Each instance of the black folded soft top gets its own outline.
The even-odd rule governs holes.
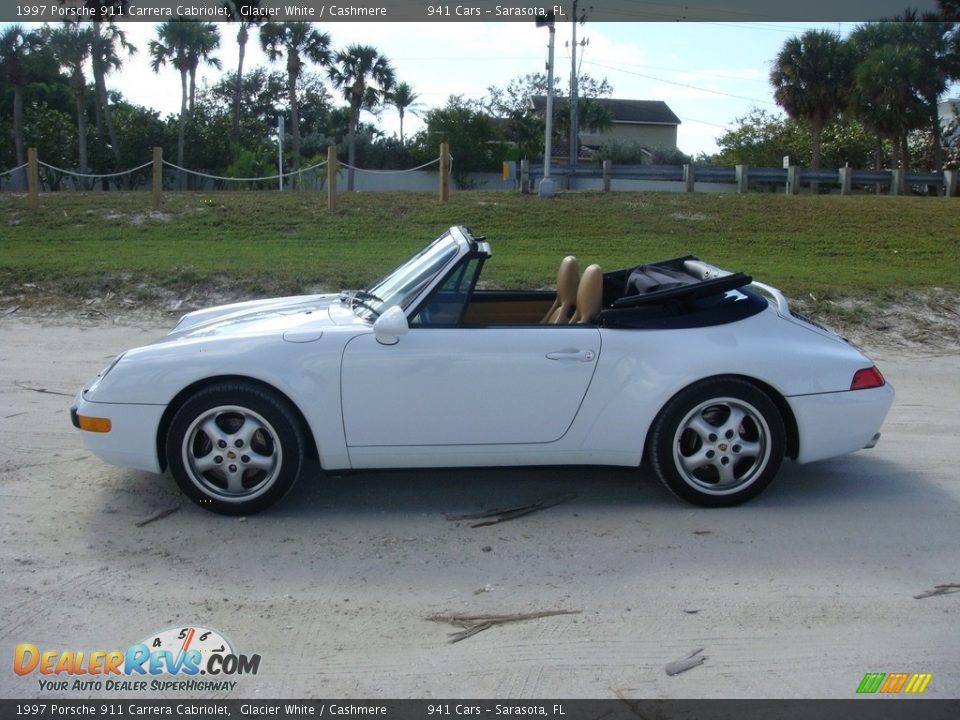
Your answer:
[[[752,277],[743,273],[723,270],[692,255],[672,259],[611,272],[604,274],[604,298],[600,321],[607,327],[664,328],[700,327],[728,323],[756,314],[768,305],[763,298],[745,289],[752,281]]]

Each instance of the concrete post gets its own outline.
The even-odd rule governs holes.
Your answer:
[[[841,195],[850,195],[852,192],[852,169],[848,167],[839,168],[838,175],[839,173],[839,182],[841,191]]]
[[[28,148],[27,161],[28,165],[27,170],[28,202],[28,208],[36,210],[39,206],[39,176],[37,148]]]
[[[337,182],[339,169],[337,158],[337,149],[335,145],[329,145],[328,149],[327,174],[327,191],[328,197],[327,199],[328,211],[333,211],[336,209],[337,195]]]
[[[787,174],[786,194],[791,195],[798,195],[800,187],[800,167],[798,166],[792,165],[788,167]]]
[[[896,169],[891,172],[890,194],[896,196],[903,194],[904,190],[904,174],[902,169]]]
[[[520,191],[524,194],[529,194],[530,190],[530,182],[529,159],[522,159],[520,162]]]
[[[738,195],[748,192],[749,182],[749,166],[744,164],[740,164],[735,167],[736,186]]]
[[[956,197],[958,194],[958,172],[954,170],[945,170],[944,175],[945,197]]]
[[[686,192],[694,192],[695,188],[695,167],[691,164],[683,164],[683,179],[685,183],[685,188]]]
[[[602,171],[603,177],[602,186],[603,192],[611,192],[611,175],[612,161],[608,159],[602,161]]]

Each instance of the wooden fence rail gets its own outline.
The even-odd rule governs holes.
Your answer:
[[[163,187],[164,167],[164,163],[162,147],[153,147],[152,161],[131,170],[102,176],[76,173],[51,166],[46,166],[56,171],[81,178],[98,177],[112,177],[145,170],[150,167],[151,203],[153,210],[159,210],[163,203]],[[36,148],[28,148],[28,160],[26,168],[28,208],[35,209],[39,207],[40,189],[39,166],[41,165]],[[348,167],[338,162],[336,146],[329,146],[327,157],[326,189],[328,210],[332,211],[336,209],[338,188],[337,179],[341,167]],[[441,143],[439,158],[415,170],[437,163],[440,167],[438,186],[440,203],[448,202],[450,189],[449,180],[451,157],[448,143]],[[260,178],[218,178],[224,181],[259,181],[272,179],[270,177]],[[214,176],[187,170],[201,176],[209,178]],[[185,169],[175,166],[181,174]],[[284,175],[296,175],[296,171]],[[403,170],[387,172],[409,172]],[[321,162],[316,167],[325,164]]]

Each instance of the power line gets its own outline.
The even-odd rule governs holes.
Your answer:
[[[714,94],[766,105],[776,106],[776,103],[769,101],[697,86],[687,83],[669,80],[651,75],[589,60],[589,64],[611,70],[640,77],[658,82],[664,83],[696,90],[703,92]]]

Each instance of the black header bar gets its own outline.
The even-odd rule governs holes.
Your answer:
[[[794,2],[771,2],[767,0],[604,0],[580,0],[577,11],[591,22],[857,22],[892,18],[905,9],[904,0],[805,0]],[[305,21],[319,23],[356,22],[534,22],[537,16],[553,12],[557,23],[570,22],[573,15],[573,1],[549,2],[545,0],[467,0],[448,2],[429,0],[365,0],[328,2],[324,0],[262,0],[256,19],[263,21]],[[16,0],[3,2],[0,8],[0,22],[55,22],[70,19],[91,20],[98,17],[116,22],[161,22],[179,17],[225,22],[231,17],[222,0],[83,0]],[[906,4],[923,12],[936,12],[936,0],[916,0]]]

